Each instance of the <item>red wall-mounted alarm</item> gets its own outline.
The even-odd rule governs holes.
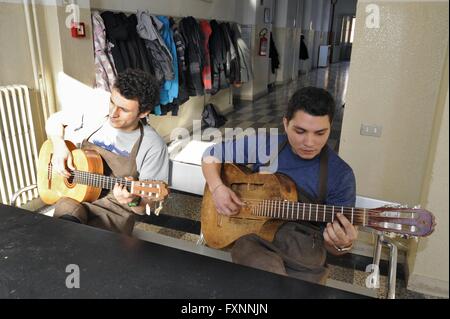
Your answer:
[[[73,23],[71,29],[71,33],[72,37],[77,38],[86,36],[85,29],[85,24],[82,22],[78,22],[80,23]]]

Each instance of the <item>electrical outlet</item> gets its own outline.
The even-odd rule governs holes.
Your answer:
[[[361,126],[360,133],[363,137],[364,136],[381,137],[382,133],[382,126],[376,125],[372,125],[362,124]]]

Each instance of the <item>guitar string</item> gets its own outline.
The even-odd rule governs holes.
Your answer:
[[[301,206],[309,206],[309,203],[294,202],[288,201],[290,202],[286,202],[279,200],[264,200],[246,199],[242,199],[245,202],[255,202],[255,204],[248,205],[255,207],[262,206],[260,205],[266,201],[270,205],[274,204],[278,206],[279,202],[281,205],[281,207],[273,207],[279,210],[285,208],[288,206],[298,205]],[[346,213],[354,213],[354,216],[362,216],[366,213],[357,211],[358,210],[364,210],[364,208],[359,208],[355,207],[355,208],[344,207],[341,209],[342,206],[334,206],[335,207],[335,214],[343,212]],[[316,209],[318,205],[320,208],[318,214],[323,216],[323,207],[327,206],[326,210],[326,214],[332,214],[334,213],[327,210],[333,209],[333,205],[311,204],[311,208]],[[366,209],[365,212],[368,213],[374,213],[378,214],[377,210],[370,209]],[[267,208],[272,209],[272,206]],[[291,209],[291,207],[288,208]]]
[[[77,171],[78,175],[74,177],[79,177],[87,179],[94,179],[99,182],[105,183],[109,183],[109,184],[113,183],[126,184],[127,186],[131,186],[132,184],[136,182],[140,183],[153,184],[159,184],[159,182],[157,181],[135,181],[137,180],[130,181],[120,177],[116,178],[117,177],[111,177],[97,174],[89,173],[90,172]]]
[[[107,176],[97,174],[79,170],[75,170],[70,172],[71,178],[73,176],[75,184],[92,184],[92,186],[107,189],[113,189],[116,183],[121,184],[131,189],[133,183],[138,181],[127,181],[126,179]],[[147,187],[146,193],[160,193],[162,189],[155,187]],[[150,184],[155,184],[158,182],[154,181]],[[150,189],[155,189],[151,191],[147,190],[150,188]]]
[[[86,171],[74,170],[75,171],[70,171],[70,177],[77,178],[81,178],[89,181],[89,180],[93,182],[101,182],[102,184],[106,183],[110,183],[114,181],[120,184],[125,184],[125,186],[127,186],[131,187],[133,181],[128,181],[125,179],[119,177],[119,178],[112,177],[93,173],[87,172]],[[52,170],[52,173],[59,173],[57,172]],[[50,172],[50,169],[47,171]]]
[[[94,184],[91,186],[107,189],[113,189],[116,183],[120,184],[124,184],[124,186],[131,188],[133,183],[139,181],[129,181],[123,178],[117,178],[88,172],[86,171],[74,170],[70,172],[70,176],[73,180],[74,184]],[[147,193],[160,193],[161,189],[154,187],[152,187],[156,190],[151,192],[147,191]],[[57,172],[52,170],[52,173],[57,173]],[[150,184],[155,184],[158,182],[153,182]],[[50,166],[47,171],[50,172]],[[151,186],[146,188],[152,188]]]
[[[114,187],[115,184],[123,184],[127,187],[131,187],[133,183],[122,178],[118,178],[101,175],[83,171],[79,171],[77,170],[71,172],[71,177],[73,176],[75,178],[80,177],[83,181],[97,183],[101,183],[101,186],[107,186],[106,188]]]
[[[78,170],[70,171],[70,177],[72,177],[79,182],[91,182],[97,185],[100,183],[102,184],[99,186],[108,186],[106,188],[113,188],[116,183],[120,184],[124,184],[124,186],[131,187],[133,182],[137,181],[127,181],[126,179],[107,176],[97,174]],[[53,173],[57,173],[56,171],[52,171]],[[156,183],[155,181],[151,183]]]
[[[334,208],[341,207],[333,212],[329,212],[328,210],[333,208],[333,205],[312,204],[306,203],[277,200],[263,200],[249,199],[241,198],[245,202],[255,202],[256,204],[249,205],[255,208],[259,206],[265,208],[260,205],[265,202],[269,205],[278,204],[279,206],[278,210],[283,209],[292,209],[292,211],[287,213],[294,213],[294,205],[301,206],[305,206],[310,205],[310,208],[316,208],[316,216],[320,215],[323,219],[324,215],[343,213],[351,213],[354,217],[371,216],[378,216],[379,212],[375,210],[359,208],[353,208],[338,206],[334,206]],[[83,171],[76,170],[71,172],[71,176],[82,181],[101,183],[101,187],[107,184],[108,187],[113,187],[115,183],[124,184],[128,187],[132,187],[132,181],[128,181],[122,178],[116,178],[92,173]],[[356,210],[364,210],[363,212],[355,211]],[[268,210],[273,208],[268,206]],[[320,206],[321,211],[317,210]]]

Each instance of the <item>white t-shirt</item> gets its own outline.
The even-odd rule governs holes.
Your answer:
[[[67,126],[65,130],[65,139],[69,140],[76,144],[80,145],[83,140],[100,128],[94,135],[89,138],[89,142],[101,147],[121,156],[129,156],[133,147],[140,137],[140,130],[139,128],[132,132],[124,132],[111,126],[108,118],[110,94],[103,91],[93,91],[93,95],[89,102],[63,109],[61,112]],[[144,137],[138,152],[136,159],[136,165],[140,180],[156,180],[168,182],[169,168],[169,156],[167,147],[163,140],[153,128],[148,125],[144,125]]]

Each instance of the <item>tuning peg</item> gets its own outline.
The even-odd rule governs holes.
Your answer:
[[[417,236],[413,236],[413,238],[416,242],[417,244],[419,241],[419,237]]]
[[[159,216],[159,214],[163,207],[162,202],[159,202],[159,204],[158,208],[156,208],[154,213],[155,213],[156,216]]]
[[[399,204],[389,204],[382,206],[385,208],[397,209],[396,208],[398,209],[401,208],[401,205]]]
[[[413,207],[415,208],[413,209],[421,209],[421,205],[417,205]]]

